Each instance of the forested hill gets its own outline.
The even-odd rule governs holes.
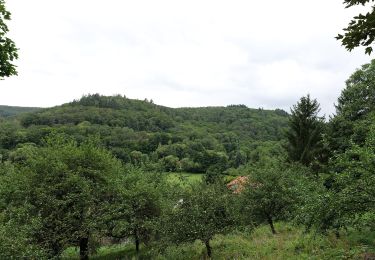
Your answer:
[[[21,113],[32,112],[39,110],[41,108],[31,107],[24,107],[12,106],[8,106],[0,105],[0,117],[7,117],[17,115]]]
[[[33,125],[49,125],[47,126],[70,124],[76,125],[85,122],[100,125],[107,125],[113,127],[127,127],[137,131],[155,132],[168,130],[188,124],[212,132],[226,132],[231,131],[240,132],[257,140],[278,140],[283,137],[280,129],[286,126],[286,119],[288,115],[285,111],[276,109],[276,111],[259,109],[250,109],[243,105],[233,105],[225,107],[179,108],[175,109],[162,106],[156,105],[151,101],[144,101],[128,99],[120,96],[109,96],[90,95],[64,105],[40,111],[37,113],[32,113],[22,116],[21,121],[22,125],[26,127]]]
[[[251,160],[255,160],[263,150],[270,151],[280,146],[280,142],[284,137],[284,130],[287,125],[288,115],[285,111],[277,110],[250,109],[243,105],[233,105],[225,107],[179,108],[175,109],[157,105],[147,100],[142,101],[129,99],[121,96],[101,96],[97,94],[83,97],[79,100],[59,106],[21,115],[14,121],[10,121],[2,126],[1,133],[12,133],[13,139],[9,141],[9,134],[6,142],[0,139],[0,147],[5,151],[9,151],[23,143],[33,143],[40,146],[44,137],[52,132],[60,132],[70,135],[79,142],[90,136],[98,136],[103,144],[119,158],[128,163],[153,165],[166,171],[204,172],[211,168],[218,172],[223,172],[230,168],[235,168]]]

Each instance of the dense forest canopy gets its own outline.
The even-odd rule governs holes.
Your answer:
[[[230,168],[236,168],[250,161],[255,160],[263,150],[274,150],[277,154],[277,149],[284,140],[284,131],[287,126],[288,114],[282,110],[275,111],[259,109],[250,109],[243,105],[233,105],[226,107],[181,108],[176,109],[160,106],[148,101],[132,100],[122,96],[103,96],[96,94],[84,96],[80,99],[64,105],[23,114],[9,120],[5,120],[1,127],[4,134],[0,139],[3,158],[7,158],[12,150],[26,143],[42,144],[44,137],[53,132],[64,133],[74,137],[79,143],[91,136],[97,136],[105,147],[112,151],[114,155],[125,163],[161,168],[167,171],[176,171],[204,173],[210,168],[214,168],[222,173]]]

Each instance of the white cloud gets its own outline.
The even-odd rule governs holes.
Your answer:
[[[288,110],[301,96],[309,93],[320,101],[324,113],[329,114],[334,111],[333,104],[344,86],[344,82],[357,67],[371,59],[360,50],[348,54],[334,37],[360,9],[351,10],[344,9],[341,0],[317,1],[291,0],[281,1],[275,0],[254,2],[242,0],[220,1],[145,0],[131,1],[67,0],[63,1],[37,0],[31,1],[13,0],[6,3],[12,13],[11,34],[20,49],[19,75],[1,82],[0,104],[31,106],[51,106],[70,101],[88,93],[123,94],[132,98],[149,98],[160,104],[168,106],[192,106],[223,105],[241,103],[250,107],[281,108]]]

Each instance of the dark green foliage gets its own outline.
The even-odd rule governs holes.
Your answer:
[[[13,75],[17,75],[16,67],[12,62],[18,58],[17,49],[14,42],[10,38],[6,37],[6,36],[9,31],[6,21],[11,19],[11,15],[9,11],[6,10],[5,4],[5,0],[0,0],[0,80],[4,78],[4,77],[8,77]]]
[[[316,99],[311,100],[309,94],[305,97],[302,97],[298,103],[291,108],[291,116],[289,122],[290,127],[287,133],[288,144],[287,148],[289,160],[294,162],[298,162],[308,166],[315,160],[319,160],[322,153],[322,136],[324,124],[323,121],[324,119],[318,116],[319,110],[319,104]]]
[[[344,35],[340,34],[336,37],[337,40],[341,40],[342,44],[347,50],[351,51],[355,48],[361,46],[366,46],[365,53],[370,55],[374,49],[370,45],[372,44],[375,38],[375,30],[374,32],[375,24],[375,6],[372,4],[370,11],[365,14],[359,14],[353,18],[353,20],[349,23],[348,27],[344,28]],[[344,0],[344,4],[345,4],[347,8],[358,5],[365,5],[374,2],[373,0]]]

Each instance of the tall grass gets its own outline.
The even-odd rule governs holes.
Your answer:
[[[267,225],[261,226],[252,231],[236,231],[226,235],[218,235],[212,241],[213,259],[260,259],[264,260],[285,259],[297,260],[304,259],[331,259],[363,259],[363,255],[367,252],[375,253],[375,234],[368,232],[352,232],[344,233],[338,239],[334,233],[325,235],[314,233],[306,233],[303,228],[297,227],[287,223],[276,223],[275,227],[278,233],[274,236]],[[193,243],[188,243],[180,245],[171,245],[159,251],[154,248],[142,248],[140,255],[136,255],[135,250],[132,245],[122,245],[101,248],[98,252],[92,259],[102,260],[107,259],[147,259],[170,260],[206,259],[205,247],[201,241],[196,241]],[[69,255],[65,255],[64,259],[77,259],[78,252],[72,253],[71,251]]]

